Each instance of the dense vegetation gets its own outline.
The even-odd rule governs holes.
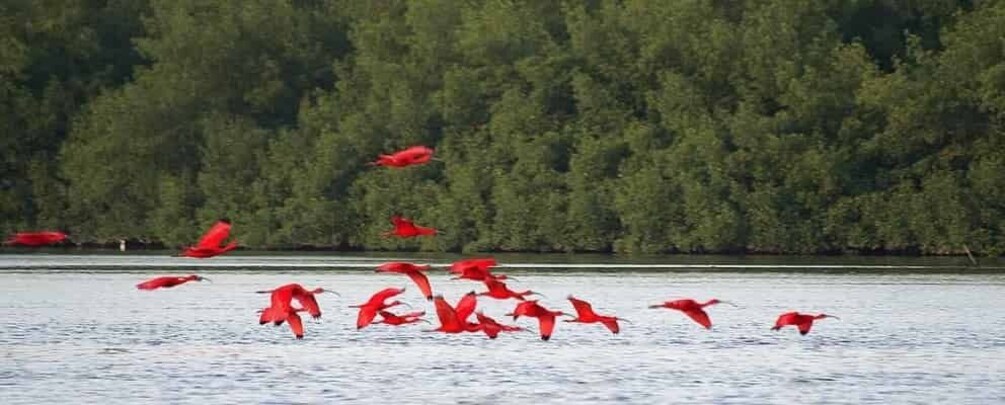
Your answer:
[[[903,0],[564,0],[373,0],[9,0],[0,3],[0,126],[3,158],[0,185],[0,230],[63,227],[80,243],[132,238],[175,245],[190,242],[217,217],[231,217],[240,242],[255,247],[321,246],[347,248],[473,251],[771,252],[801,253],[855,251],[955,253],[966,247],[984,254],[1005,253],[1005,1]],[[442,161],[400,171],[366,166],[376,155],[417,144],[433,145]],[[447,231],[440,237],[401,241],[380,238],[394,212]]]

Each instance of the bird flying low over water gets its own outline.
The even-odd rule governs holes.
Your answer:
[[[412,147],[389,154],[381,154],[376,161],[369,163],[369,165],[382,166],[394,168],[401,168],[414,165],[419,165],[427,163],[433,159],[434,150],[422,145]]]
[[[577,312],[577,318],[564,321],[567,322],[590,323],[601,323],[614,334],[618,334],[620,330],[618,322],[620,320],[624,321],[624,319],[613,316],[604,316],[596,314],[592,308],[591,304],[586,301],[578,299],[570,295],[568,298]]]
[[[478,322],[478,327],[491,339],[496,339],[501,332],[511,332],[521,331],[525,330],[521,327],[501,324],[492,318],[485,315],[480,311],[475,314]]]
[[[228,219],[224,218],[217,221],[201,238],[196,245],[185,248],[180,254],[181,256],[197,258],[207,258],[216,256],[227,252],[236,249],[238,245],[236,241],[232,241],[226,245],[221,244],[230,236],[231,224]]]
[[[154,278],[143,282],[136,285],[137,289],[144,290],[153,290],[161,288],[170,288],[192,281],[212,281],[207,278],[196,275],[183,276],[166,276]]]
[[[356,326],[358,330],[362,329],[371,324],[379,312],[398,305],[409,305],[397,300],[389,303],[385,303],[386,299],[402,294],[406,288],[398,288],[390,287],[379,291],[373,294],[366,303],[349,306],[352,308],[359,308]]]
[[[377,267],[376,272],[381,273],[394,273],[403,274],[407,276],[416,284],[420,291],[426,299],[431,301],[433,297],[431,287],[428,278],[423,272],[430,269],[431,265],[416,265],[412,263],[404,262],[388,262]]]
[[[67,240],[67,234],[59,231],[40,231],[38,232],[21,232],[10,235],[3,244],[15,246],[22,246],[37,247],[57,244]]]
[[[420,236],[432,236],[439,233],[438,229],[415,225],[414,222],[408,219],[397,215],[390,218],[394,228],[393,230],[383,233],[383,236],[393,236],[403,238],[408,238]]]
[[[380,311],[377,313],[381,316],[382,320],[374,323],[380,323],[394,326],[398,326],[422,322],[429,322],[421,318],[421,317],[425,315],[425,311],[412,312],[399,315],[386,311]]]
[[[497,261],[493,258],[477,258],[473,259],[462,260],[452,263],[448,271],[456,276],[452,280],[465,279],[476,281],[483,281],[487,279],[502,280],[513,279],[503,275],[495,275],[491,273],[491,268],[497,266]]]
[[[555,318],[558,316],[572,316],[560,311],[552,311],[538,304],[538,300],[529,300],[522,302],[516,306],[513,312],[506,314],[515,320],[520,316],[524,316],[537,318],[539,323],[539,332],[542,340],[549,340],[553,333],[555,325]]]
[[[819,319],[830,318],[841,319],[835,316],[826,314],[813,315],[807,314],[802,314],[794,311],[785,313],[779,316],[772,330],[777,331],[786,326],[796,326],[801,335],[805,335],[809,333],[814,321]]]
[[[451,306],[441,294],[434,297],[433,301],[440,324],[438,328],[431,330],[425,332],[440,332],[453,334],[467,332],[476,332],[480,330],[480,326],[467,320],[474,311],[477,304],[476,293],[470,292],[461,297],[456,306]]]
[[[521,301],[524,301],[526,296],[531,295],[541,295],[530,290],[519,292],[511,290],[504,282],[490,278],[485,278],[483,282],[489,290],[478,294],[480,296],[488,296],[497,299],[505,299],[514,298]]]
[[[307,310],[304,308],[294,308],[289,306],[284,308],[278,307],[268,307],[259,311],[261,314],[259,324],[261,325],[271,322],[278,326],[287,321],[296,339],[303,339],[304,331],[302,320],[297,313]]]
[[[705,328],[710,330],[712,323],[707,313],[705,312],[704,307],[721,303],[736,306],[729,302],[716,299],[713,298],[704,303],[699,303],[692,299],[682,299],[671,301],[667,301],[661,304],[650,305],[649,308],[666,308],[680,311]]]
[[[316,319],[321,317],[321,310],[315,296],[316,294],[329,293],[339,295],[335,292],[319,287],[312,290],[308,290],[299,284],[295,283],[291,283],[276,288],[272,290],[256,291],[256,293],[270,293],[270,308],[274,308],[277,315],[283,315],[287,313],[293,299],[296,299],[300,304],[312,317]]]

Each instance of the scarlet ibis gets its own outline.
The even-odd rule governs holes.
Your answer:
[[[220,245],[230,236],[231,224],[228,219],[224,218],[217,221],[201,238],[196,245],[185,248],[179,255],[183,256],[197,258],[207,258],[216,256],[227,252],[237,248],[237,241],[232,241],[224,246]]]
[[[431,265],[416,265],[412,263],[404,262],[390,262],[380,265],[375,271],[379,273],[397,273],[407,275],[418,287],[420,291],[427,300],[432,300],[432,293],[429,281],[423,271],[430,269]]]
[[[692,299],[679,299],[681,300],[667,301],[661,304],[650,305],[649,308],[667,308],[677,310],[682,312],[696,322],[707,329],[711,328],[712,324],[708,315],[704,310],[704,307],[721,303],[736,306],[729,302],[716,299],[709,300],[704,303],[699,303]]]
[[[521,292],[517,292],[509,289],[505,283],[491,278],[485,278],[483,281],[488,289],[488,291],[477,294],[480,296],[487,296],[498,299],[506,299],[513,298],[524,301],[526,296],[531,295],[539,294],[530,290],[528,290]]]
[[[296,299],[301,305],[312,317],[316,319],[321,317],[321,312],[315,294],[330,293],[338,295],[336,292],[319,287],[312,290],[308,290],[299,284],[294,283],[284,285],[272,290],[256,291],[256,293],[270,293],[271,306],[281,312],[285,312],[285,308],[289,307],[292,299]]]
[[[293,308],[288,306],[284,308],[268,307],[258,311],[261,313],[260,324],[264,324],[272,321],[277,326],[281,325],[284,321],[288,323],[297,340],[298,339],[303,339],[304,333],[303,323],[297,312],[301,312],[307,310],[304,308]]]
[[[170,288],[192,281],[212,281],[207,278],[196,275],[183,276],[166,276],[154,278],[143,282],[136,285],[137,288],[141,290],[154,290],[160,288]]]
[[[414,222],[409,219],[397,216],[392,216],[391,221],[395,228],[394,230],[385,232],[382,236],[394,236],[402,238],[408,238],[420,236],[430,236],[435,235],[440,232],[434,228],[415,225]]]
[[[408,305],[397,300],[389,303],[385,303],[386,299],[402,294],[406,288],[396,288],[390,287],[379,291],[373,294],[366,303],[349,306],[352,308],[359,308],[357,319],[357,330],[364,328],[372,323],[378,312],[398,305]]]
[[[452,279],[467,279],[477,281],[483,281],[487,279],[504,280],[509,278],[505,275],[495,275],[491,273],[490,268],[496,266],[497,264],[494,258],[477,258],[458,261],[451,264],[449,271],[453,274],[457,276]]]
[[[399,315],[386,311],[379,311],[378,313],[382,318],[382,320],[375,323],[380,323],[397,326],[421,322],[429,322],[420,318],[425,315],[425,311],[412,312]]]
[[[388,155],[384,154],[379,155],[377,160],[370,163],[370,165],[383,166],[395,168],[401,168],[414,165],[419,165],[427,163],[433,159],[434,150],[422,145],[411,147]]]
[[[577,318],[570,320],[564,322],[593,323],[601,323],[606,327],[614,334],[618,334],[620,329],[618,321],[624,319],[613,316],[604,316],[596,314],[592,308],[591,304],[586,301],[578,299],[571,295],[567,297],[577,312]]]
[[[454,334],[465,332],[475,332],[480,330],[480,326],[475,323],[468,322],[467,319],[475,309],[477,301],[474,292],[470,292],[459,300],[456,307],[450,306],[442,295],[435,295],[433,301],[440,324],[438,328],[426,332],[441,332]]]
[[[506,315],[512,315],[515,319],[521,315],[530,317],[534,317],[538,319],[541,339],[546,341],[550,339],[555,326],[555,318],[558,316],[568,315],[560,311],[551,311],[537,303],[537,300],[528,300],[517,305],[513,312]]]
[[[805,335],[809,333],[814,321],[819,319],[830,318],[841,319],[835,316],[826,314],[813,315],[807,314],[802,314],[794,311],[785,313],[779,316],[772,330],[775,331],[780,330],[782,327],[791,325],[797,327],[801,335]]]
[[[57,244],[67,239],[67,234],[59,231],[41,231],[37,232],[20,232],[9,236],[5,243],[8,245],[19,246],[17,245],[35,247]]]
[[[485,315],[480,311],[476,313],[476,318],[478,322],[479,329],[483,331],[490,339],[495,339],[500,332],[512,332],[525,330],[522,327],[500,324],[492,318]]]

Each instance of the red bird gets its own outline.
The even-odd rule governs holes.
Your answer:
[[[555,317],[559,316],[568,315],[560,311],[551,311],[537,303],[537,300],[525,301],[517,305],[513,312],[508,314],[513,316],[515,321],[520,316],[534,317],[538,319],[541,339],[546,341],[550,339],[555,326]]]
[[[376,322],[394,326],[398,326],[421,322],[428,322],[420,318],[426,313],[423,311],[413,312],[400,315],[397,315],[387,311],[378,311],[382,318],[382,321]]]
[[[618,334],[620,329],[619,326],[618,321],[624,319],[613,316],[604,316],[596,314],[593,310],[591,304],[585,301],[576,298],[570,295],[568,299],[572,304],[577,312],[577,318],[571,320],[567,320],[564,322],[593,323],[601,323],[613,333]]]
[[[370,165],[383,166],[395,168],[401,168],[414,165],[419,165],[427,163],[433,159],[434,150],[424,146],[414,146],[409,148],[399,151],[389,155],[385,154],[379,155],[377,160],[370,163]]]
[[[699,303],[692,299],[679,299],[681,300],[668,301],[661,304],[651,305],[648,308],[667,308],[677,310],[682,312],[696,322],[707,329],[711,328],[712,324],[708,314],[704,311],[704,307],[721,303],[736,306],[732,303],[716,299],[712,299],[704,303]]]
[[[67,239],[67,233],[56,231],[42,231],[40,232],[24,232],[16,233],[8,237],[4,244],[17,246],[17,245],[35,247],[57,244]]]
[[[525,330],[522,327],[501,324],[479,311],[475,314],[478,321],[479,329],[483,331],[490,339],[496,339],[500,332],[512,332]]]
[[[483,281],[488,289],[488,291],[477,294],[480,296],[487,296],[498,299],[506,299],[513,298],[524,301],[526,296],[531,295],[540,294],[529,290],[521,292],[517,292],[509,289],[505,283],[491,278],[485,278]]]
[[[196,245],[185,248],[179,255],[183,256],[197,258],[206,258],[213,257],[227,252],[237,248],[237,241],[232,241],[224,246],[220,246],[229,236],[231,228],[231,224],[228,219],[224,218],[219,220],[204,234]]]
[[[480,330],[480,325],[475,323],[468,322],[467,320],[474,311],[477,303],[476,295],[471,291],[462,297],[458,302],[456,307],[451,307],[441,295],[435,296],[433,301],[441,326],[433,330],[429,330],[426,332],[441,332],[454,334],[465,332],[475,332]]]
[[[160,288],[170,288],[192,281],[212,281],[207,278],[196,275],[191,275],[187,276],[169,276],[159,277],[145,281],[135,286],[141,290],[154,290]]]
[[[457,276],[452,280],[463,279],[467,279],[477,281],[483,281],[487,279],[502,280],[508,279],[506,275],[492,275],[490,268],[498,265],[494,258],[478,258],[459,261],[453,263],[448,270]]]
[[[288,323],[297,340],[298,339],[303,339],[304,333],[303,323],[298,313],[306,310],[303,308],[297,308],[287,307],[283,308],[271,307],[261,309],[260,326],[271,321],[277,326],[281,325],[284,321]]]
[[[772,330],[775,331],[779,330],[783,327],[792,325],[797,327],[801,335],[805,335],[809,333],[814,321],[819,319],[830,318],[841,319],[835,316],[824,314],[815,315],[803,314],[794,311],[785,313],[779,316]]]
[[[427,300],[432,300],[432,292],[428,277],[422,272],[430,269],[431,265],[425,265],[421,266],[405,262],[390,262],[380,265],[375,271],[379,273],[397,273],[407,275],[418,287],[420,291]]]
[[[271,308],[276,310],[275,314],[282,315],[286,313],[286,309],[289,308],[292,300],[296,299],[301,305],[312,317],[316,319],[321,317],[321,313],[318,302],[315,297],[316,294],[329,293],[338,294],[320,287],[313,290],[308,290],[299,284],[294,283],[285,285],[272,290],[256,291],[256,293],[270,293]]]
[[[398,216],[392,216],[391,221],[395,228],[394,230],[385,232],[382,236],[394,236],[402,238],[408,238],[420,236],[430,236],[435,235],[440,232],[434,228],[419,226],[415,225],[411,220]]]
[[[397,300],[389,303],[385,303],[386,299],[402,294],[406,288],[394,288],[392,287],[383,289],[372,295],[366,303],[349,306],[352,308],[359,308],[357,319],[357,330],[364,328],[372,323],[378,312],[399,305],[408,305]]]

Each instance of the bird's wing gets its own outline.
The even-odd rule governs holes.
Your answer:
[[[295,285],[290,284],[276,289],[271,293],[270,300],[271,306],[277,310],[282,311],[289,308],[294,295],[292,293]]]
[[[301,318],[295,312],[291,311],[287,317],[287,321],[292,331],[297,339],[302,339],[304,335],[304,330]]]
[[[601,319],[601,323],[610,330],[613,334],[618,334],[620,330],[619,325],[616,318],[606,318],[602,320]]]
[[[580,319],[590,319],[596,317],[596,315],[593,310],[591,304],[583,300],[578,299],[570,295],[568,299],[572,304],[574,308],[577,312],[577,317]]]
[[[200,239],[197,245],[200,248],[218,248],[224,240],[228,238],[231,228],[231,224],[224,221],[217,221]]]
[[[477,305],[477,296],[473,292],[469,292],[462,297],[458,302],[456,306],[456,316],[459,322],[465,322],[475,310]]]
[[[804,335],[810,332],[811,328],[813,324],[812,320],[807,322],[799,323],[797,326],[800,334]]]
[[[373,306],[365,305],[361,307],[360,306],[356,324],[357,330],[361,329],[371,324],[375,317],[377,313]]]
[[[387,299],[402,293],[405,289],[390,287],[379,291],[371,296],[368,302],[368,305],[380,305],[384,303]]]
[[[433,300],[437,315],[441,324],[443,330],[456,330],[462,328],[454,308],[450,306],[442,296],[437,296]]]
[[[797,312],[788,312],[780,315],[777,319],[774,327],[775,329],[780,328],[784,326],[790,325],[797,324],[796,320],[799,315]]]
[[[136,286],[138,289],[145,290],[153,290],[161,287],[175,277],[158,277],[153,279],[141,283]]]
[[[432,300],[432,292],[430,284],[427,276],[423,273],[417,270],[407,273],[408,277],[417,285],[420,291],[427,300]]]
[[[314,318],[321,318],[321,311],[317,302],[315,294],[309,292],[305,292],[296,296],[297,300],[304,309]]]
[[[414,233],[417,229],[412,221],[399,216],[393,216],[391,219],[396,231],[400,233]]]
[[[708,315],[704,310],[698,309],[686,311],[682,311],[689,317],[693,320],[707,329],[711,329],[711,322]]]
[[[541,339],[545,340],[549,340],[553,332],[555,325],[555,316],[550,313],[545,313],[538,316]]]
[[[385,320],[391,320],[403,318],[406,316],[399,316],[388,311],[379,311],[378,314]]]

